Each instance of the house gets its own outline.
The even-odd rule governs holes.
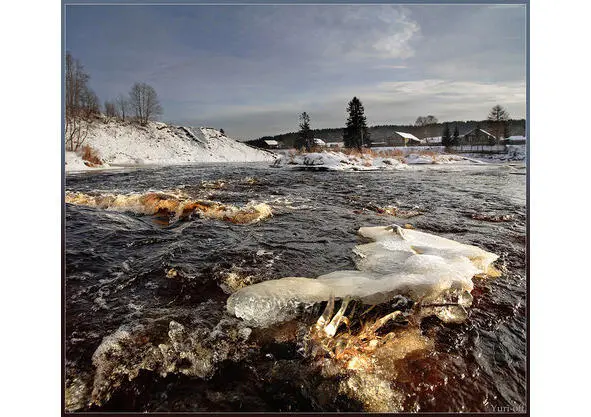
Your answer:
[[[274,140],[263,140],[262,146],[261,147],[265,149],[276,149],[280,146],[279,145],[278,141]]]
[[[499,144],[495,136],[481,128],[476,128],[471,130],[463,135],[459,137],[459,145],[494,145]]]
[[[510,136],[504,139],[504,143],[507,144],[515,145],[520,144],[525,144],[526,142],[526,137],[524,136],[516,135],[512,135],[514,136]]]
[[[325,141],[321,139],[317,138],[314,138],[313,141],[314,146],[325,147],[326,145]]]
[[[386,146],[405,146],[410,145],[410,146],[423,144],[423,142],[412,134],[404,132],[394,132],[393,135],[386,138]]]
[[[334,142],[328,142],[326,143],[327,147],[338,147],[343,148],[344,146],[344,142],[340,141],[341,142],[336,141]]]
[[[433,145],[438,146],[442,144],[442,136],[437,136],[439,137],[429,137],[423,138],[424,143],[428,145]]]

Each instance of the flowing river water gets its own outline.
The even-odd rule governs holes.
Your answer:
[[[406,171],[355,172],[311,172],[272,168],[263,165],[229,164],[143,168],[67,175],[66,191],[90,194],[126,194],[152,191],[181,192],[191,197],[240,206],[252,201],[269,204],[274,216],[250,225],[200,217],[178,220],[134,212],[65,204],[65,356],[66,410],[78,411],[372,411],[361,399],[338,390],[339,380],[318,372],[300,348],[302,324],[275,329],[249,329],[224,309],[227,298],[236,286],[289,276],[314,277],[337,270],[355,269],[350,253],[358,242],[357,231],[360,227],[410,223],[415,229],[483,248],[500,256],[497,265],[503,275],[494,279],[475,280],[474,301],[466,321],[460,324],[445,324],[434,318],[423,319],[419,330],[433,342],[427,354],[407,356],[388,387],[400,394],[396,407],[386,406],[389,411],[525,411],[527,394],[526,181],[524,164],[445,165]],[[386,205],[422,213],[414,218],[400,219],[375,209]],[[483,216],[503,217],[505,221],[489,222]],[[307,314],[318,316],[323,310],[317,309]]]

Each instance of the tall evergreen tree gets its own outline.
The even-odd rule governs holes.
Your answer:
[[[348,103],[347,110],[348,116],[343,134],[344,143],[345,147],[361,149],[363,146],[370,147],[371,145],[370,136],[367,129],[366,120],[364,113],[364,108],[360,100],[356,96]]]
[[[446,147],[451,145],[451,134],[448,122],[444,124],[444,129],[442,135],[442,140],[441,142],[443,146],[447,146]]]
[[[454,130],[452,139],[451,143],[454,147],[455,146],[459,145],[459,130],[457,125],[456,123]]]
[[[300,129],[298,133],[298,137],[296,145],[298,149],[304,148],[305,147],[308,152],[310,150],[313,144],[313,133],[310,127],[310,117],[306,112],[302,112],[299,117],[300,124],[299,125]]]

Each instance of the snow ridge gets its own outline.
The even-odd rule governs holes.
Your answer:
[[[92,147],[103,162],[102,169],[113,167],[145,165],[174,165],[198,163],[253,162],[266,162],[273,161],[275,157],[272,153],[251,147],[227,136],[215,129],[207,127],[193,127],[169,125],[159,122],[150,122],[145,126],[103,118],[92,122],[84,144]],[[96,169],[87,166],[78,154],[66,151],[66,172]]]

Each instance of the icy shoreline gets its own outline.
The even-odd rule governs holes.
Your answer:
[[[274,161],[272,167],[312,170],[351,171],[403,170],[413,169],[413,165],[433,165],[462,164],[466,165],[485,164],[483,161],[458,155],[430,152],[415,152],[404,155],[400,155],[390,152],[379,152],[373,151],[361,153],[347,153],[339,151],[325,151],[320,152],[300,153],[293,152],[282,156]]]

